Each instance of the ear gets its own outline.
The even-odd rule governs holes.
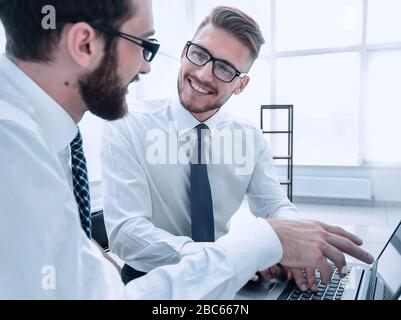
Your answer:
[[[97,65],[100,60],[101,59],[104,47],[104,44],[96,34],[92,27],[85,23],[78,23],[71,26],[71,27],[67,32],[67,44],[69,53],[74,62],[80,66],[84,68],[89,68],[93,65]]]
[[[243,91],[247,86],[250,80],[250,77],[248,76],[243,77],[245,78],[240,79],[240,82],[236,89],[235,88],[234,94],[237,95],[238,95],[243,92]]]

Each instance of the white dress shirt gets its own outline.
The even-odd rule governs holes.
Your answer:
[[[139,102],[124,119],[105,124],[102,147],[102,179],[105,222],[111,250],[134,269],[147,272],[158,266],[176,263],[184,257],[201,251],[211,243],[196,243],[191,240],[190,179],[190,165],[180,160],[180,150],[185,150],[189,136],[197,131],[193,128],[200,124],[188,111],[181,106],[178,99]],[[215,142],[222,139],[224,132],[233,133],[232,144],[226,144],[233,150],[247,150],[247,161],[214,161],[212,155],[207,166],[212,196],[216,239],[228,232],[230,219],[239,208],[246,195],[251,211],[257,217],[270,217],[293,218],[296,214],[296,209],[288,200],[274,172],[271,154],[261,131],[244,122],[232,119],[228,114],[218,113],[204,123],[210,128],[210,135],[206,135],[207,148],[211,155],[215,154],[217,144]],[[155,151],[158,140],[167,150]],[[194,144],[189,144],[187,150],[194,150]],[[244,234],[250,231],[243,229]]]
[[[112,264],[104,258],[98,248],[87,238],[80,224],[77,206],[70,185],[68,146],[77,133],[77,127],[67,113],[32,80],[5,56],[0,56],[0,260],[0,299],[116,299],[125,298],[148,299],[227,299],[232,297],[255,271],[277,263],[281,258],[282,252],[279,240],[266,221],[255,221],[244,227],[250,231],[244,235],[233,232],[222,238],[213,246],[185,259],[176,265],[156,269],[147,275],[124,286],[119,274]]]

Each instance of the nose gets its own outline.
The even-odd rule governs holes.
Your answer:
[[[196,73],[199,79],[200,80],[206,82],[211,82],[213,79],[213,63],[214,62],[210,61],[204,66],[199,68]]]
[[[142,61],[144,61],[140,70],[140,73],[143,74],[147,74],[151,72],[151,64],[145,60]]]

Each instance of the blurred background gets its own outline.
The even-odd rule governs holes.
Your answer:
[[[220,5],[235,6],[250,14],[260,25],[267,42],[250,73],[251,83],[241,95],[233,97],[224,108],[238,118],[245,119],[260,128],[260,105],[290,104],[294,106],[294,185],[294,201],[300,203],[316,203],[340,206],[344,204],[385,208],[385,218],[388,223],[388,208],[401,207],[401,135],[399,122],[401,117],[401,1],[397,0],[163,0],[153,0],[156,35],[161,44],[161,52],[152,63],[152,74],[143,77],[141,82],[130,88],[129,104],[133,104],[136,99],[153,99],[173,97],[176,93],[176,81],[179,68],[179,58],[186,41],[191,39],[197,26],[213,7]],[[100,175],[99,153],[101,121],[88,114],[80,125],[85,136],[85,147],[89,164],[89,171],[96,205],[101,206],[99,195]],[[274,154],[283,154],[287,148],[287,137],[267,136]],[[287,125],[287,117],[276,112],[266,118],[265,123],[272,129],[279,129]],[[283,161],[277,161],[277,171],[280,176],[285,176],[287,167]],[[0,25],[0,51],[4,51],[5,35]],[[394,209],[396,220],[401,210]]]

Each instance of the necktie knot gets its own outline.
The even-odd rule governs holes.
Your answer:
[[[200,123],[197,127],[196,125],[197,132],[197,136],[199,142],[209,131],[209,127],[206,124],[202,123]]]
[[[72,142],[70,143],[71,151],[72,153],[83,152],[83,143],[82,136],[79,129],[78,128],[78,132],[76,136]]]
[[[195,127],[199,130],[209,130],[209,128],[205,123],[201,123]]]

